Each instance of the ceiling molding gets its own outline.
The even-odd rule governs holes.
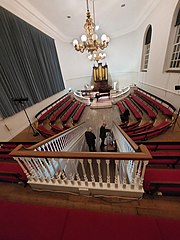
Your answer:
[[[70,38],[69,40],[64,34],[60,33],[58,29],[44,16],[27,1],[25,0],[13,0],[9,1],[5,0],[0,0],[1,5],[9,11],[11,12],[25,21],[42,31],[53,38],[57,38],[64,42],[70,42]]]

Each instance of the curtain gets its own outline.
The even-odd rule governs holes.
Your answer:
[[[0,109],[2,117],[10,116],[21,110],[13,101],[13,98],[23,98],[28,97],[28,102],[25,103],[27,107],[43,100],[55,94],[60,91],[64,90],[64,83],[61,71],[54,40],[50,37],[3,8],[0,6],[0,87],[1,91],[0,98]]]

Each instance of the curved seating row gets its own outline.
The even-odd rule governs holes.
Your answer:
[[[130,136],[133,134],[139,133],[145,131],[146,131],[152,128],[154,123],[153,121],[150,121],[146,122],[143,124],[139,126],[132,128],[128,129],[124,129],[125,132]]]
[[[68,95],[63,98],[61,98],[58,102],[57,101],[55,105],[51,105],[44,109],[42,114],[41,115],[37,117],[39,123],[41,123],[49,117],[49,115],[50,115],[60,106],[65,102],[69,100],[70,98],[70,96]]]
[[[158,151],[154,152],[151,152],[152,159],[149,160],[149,164],[152,165],[152,164],[159,165],[164,165],[164,164],[169,166],[170,165],[174,168],[178,165],[180,164],[180,151]]]
[[[23,182],[25,185],[27,182],[27,178],[25,174],[19,165],[16,161],[12,162],[4,162],[0,161],[0,181],[13,182]]]
[[[152,168],[147,168],[145,172],[143,187],[146,192],[154,194],[156,192],[160,192],[166,194],[176,194],[180,195],[180,169],[168,169],[162,168],[164,169]]]
[[[50,119],[49,119],[51,124],[55,122],[60,115],[74,102],[72,101],[74,100],[70,99],[64,103],[58,110],[54,112],[55,113],[51,115]]]
[[[52,136],[56,134],[55,133],[48,129],[42,124],[40,125],[38,125],[37,129],[41,134],[43,136],[47,138]]]
[[[141,99],[136,96],[132,94],[131,97],[142,109],[146,112],[151,119],[155,119],[157,114],[148,106],[150,105],[144,104],[146,103],[141,100]]]
[[[86,106],[87,105],[83,103],[81,104],[80,105],[80,106],[76,112],[73,117],[73,122],[76,123],[78,122],[80,117],[84,110]]]
[[[135,142],[139,145],[142,144],[147,145],[145,146],[149,149],[148,150],[152,152],[153,151],[160,151],[164,150],[173,151],[180,151],[180,142],[155,142],[157,141],[149,142],[145,142],[137,141]]]
[[[143,142],[143,144],[145,144],[150,152],[152,157],[153,158],[149,160],[149,163],[146,169],[145,175],[144,178],[144,190],[149,193],[153,194],[157,192],[161,192],[162,194],[169,195],[180,195],[180,171],[179,167],[180,163],[180,142]],[[142,142],[137,142],[137,144],[141,144]]]
[[[127,98],[125,98],[124,101],[131,111],[137,120],[141,120],[142,118],[142,116],[132,102]]]
[[[125,108],[122,102],[120,101],[119,101],[116,103],[119,109],[121,115],[123,112],[124,114]]]
[[[128,131],[129,131],[139,126],[139,125],[141,121],[142,120],[138,120],[140,121],[134,122],[131,124],[123,126],[120,125],[120,126],[125,132]]]
[[[79,106],[79,102],[77,100],[76,103],[75,101],[71,107],[70,105],[70,107],[63,116],[61,120],[62,120],[63,123],[66,123],[69,118],[70,118],[74,111],[76,111],[77,107]]]
[[[169,121],[163,120],[161,123],[154,127],[153,127],[149,130],[143,132],[132,134],[131,137],[134,141],[140,141],[144,140],[144,141],[148,139],[156,136],[166,131],[171,125],[171,121]]]
[[[140,91],[135,89],[134,92],[145,100],[149,102],[148,103],[153,105],[153,106],[158,108],[163,114],[168,116],[171,117],[172,117],[173,113],[170,109],[165,106],[164,106],[162,102],[159,102],[155,99],[154,99],[146,94],[144,94],[144,93]]]

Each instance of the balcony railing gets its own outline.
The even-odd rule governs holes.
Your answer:
[[[69,192],[90,195],[106,195],[137,198],[143,197],[143,183],[146,166],[151,156],[147,148],[143,145],[138,146],[125,134],[123,130],[114,123],[113,126],[112,131],[117,147],[117,152],[84,152],[85,144],[86,144],[84,134],[86,130],[85,122],[68,130],[63,133],[58,134],[35,145],[26,149],[21,145],[11,152],[11,154],[21,167],[25,173],[28,179],[28,182],[33,189],[52,191]]]

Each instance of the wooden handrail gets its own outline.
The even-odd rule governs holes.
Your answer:
[[[24,145],[20,145],[14,149],[10,154],[11,156],[16,157],[36,157],[51,158],[55,158],[84,159],[107,159],[126,160],[130,160],[128,159],[135,160],[148,160],[152,158],[150,153],[146,147],[147,146],[141,145],[139,147],[139,152],[132,152],[128,153],[120,152],[58,152],[38,151],[33,151],[29,149],[26,149],[22,146]]]
[[[40,142],[32,146],[31,146],[28,148],[27,149],[31,150],[37,148],[42,145],[45,144],[51,140],[53,140],[53,139],[58,137],[64,134],[69,131],[71,131],[71,130],[76,128],[82,125],[83,124],[85,123],[83,122],[79,124],[63,131],[63,132],[58,133]]]

